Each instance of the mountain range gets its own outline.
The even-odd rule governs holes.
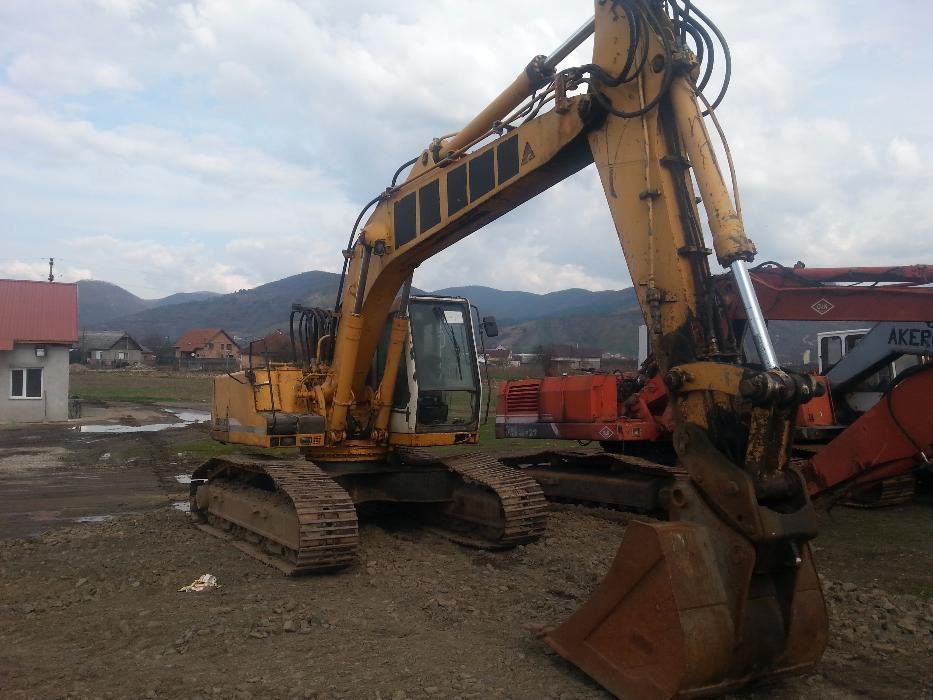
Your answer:
[[[138,313],[156,307],[199,301],[222,295],[218,293],[206,291],[185,293],[177,293],[158,299],[143,299],[116,285],[108,282],[95,280],[82,280],[78,282],[79,290],[79,319],[82,328],[90,328],[105,324],[111,319]]]
[[[81,328],[89,330],[125,330],[146,345],[164,344],[166,338],[172,342],[190,327],[221,327],[240,338],[255,338],[279,328],[286,329],[292,303],[333,308],[339,281],[339,274],[320,271],[309,271],[246,290],[225,294],[198,292],[174,294],[161,299],[143,299],[114,284],[93,280],[79,280],[79,317]],[[544,294],[502,290],[477,285],[434,290],[433,294],[465,297],[478,308],[481,316],[495,315],[499,323],[500,336],[493,341],[517,352],[530,352],[541,346],[556,343],[573,343],[606,351],[634,355],[636,348],[636,327],[642,321],[633,288],[597,292],[581,289],[570,289]]]
[[[171,343],[188,329],[198,327],[221,327],[241,339],[254,339],[280,328],[286,331],[291,304],[333,308],[340,275],[321,271],[308,271],[250,289],[227,294],[204,292],[176,293],[160,299],[143,299],[116,285],[96,280],[78,281],[80,327],[87,330],[125,330],[142,343],[155,348]],[[634,357],[637,352],[637,328],[643,321],[633,288],[602,291],[568,289],[544,294],[503,290],[481,286],[462,286],[434,290],[433,294],[465,297],[478,308],[480,316],[496,316],[501,334],[487,343],[487,347],[504,346],[515,352],[532,352],[550,344],[571,344]],[[791,366],[799,366],[806,349],[815,357],[817,331],[859,327],[847,322],[774,321],[769,325],[780,359]],[[426,293],[413,288],[413,293]]]

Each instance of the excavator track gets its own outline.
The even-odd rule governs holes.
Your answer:
[[[842,503],[850,507],[861,508],[876,508],[904,504],[913,499],[916,491],[916,477],[911,473],[887,478],[868,486],[863,490],[858,490],[842,499]]]
[[[201,521],[200,528],[225,539],[232,539],[235,546],[250,555],[291,575],[334,571],[348,566],[355,560],[358,546],[358,526],[355,506],[346,491],[314,463],[305,460],[281,461],[261,461],[241,456],[211,459],[192,473],[191,510]]]
[[[847,507],[870,509],[904,504],[912,500],[916,492],[916,475],[909,473],[861,483],[856,482],[828,489],[814,498],[826,497]],[[791,460],[792,466],[805,475],[811,475],[815,472],[808,458],[796,457]]]
[[[415,466],[442,466],[462,479],[464,486],[456,490],[451,503],[435,513],[444,527],[443,536],[470,546],[507,548],[536,541],[543,533],[546,525],[547,503],[543,490],[534,479],[504,464],[490,455],[475,452],[446,457],[439,457],[418,449],[400,449],[396,453],[403,464]]]
[[[637,513],[658,515],[666,512],[670,489],[677,480],[688,479],[687,471],[679,466],[671,466],[635,456],[605,451],[546,450],[527,453],[506,454],[501,459],[508,466],[529,475],[541,484],[548,501],[615,508]]]

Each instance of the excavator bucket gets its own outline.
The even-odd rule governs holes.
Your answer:
[[[740,553],[732,571],[722,571],[707,527],[689,522],[650,523],[635,521],[630,525],[609,572],[589,601],[569,619],[546,636],[547,644],[619,698],[641,700],[702,697],[726,692],[755,680],[804,671],[818,662],[827,642],[827,618],[822,593],[808,548],[804,548],[788,583],[761,577]],[[744,585],[735,585],[736,568],[748,573]]]

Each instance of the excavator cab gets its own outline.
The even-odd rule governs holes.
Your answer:
[[[412,296],[408,305],[409,329],[396,381],[389,430],[393,434],[448,433],[477,433],[481,392],[475,337],[476,335],[468,299],[457,297]],[[387,325],[377,352],[377,377],[381,380],[389,343],[391,323]]]

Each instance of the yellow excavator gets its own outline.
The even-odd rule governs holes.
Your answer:
[[[204,528],[291,574],[335,570],[353,562],[357,545],[356,506],[376,502],[401,504],[454,538],[491,547],[507,547],[537,539],[545,527],[546,507],[540,487],[527,476],[473,450],[445,457],[425,448],[476,443],[481,390],[474,346],[479,324],[465,299],[411,296],[411,276],[419,264],[591,163],[595,163],[663,376],[675,406],[676,479],[666,496],[670,520],[631,523],[608,574],[585,606],[545,636],[546,643],[620,698],[696,697],[723,693],[757,679],[802,672],[817,664],[827,642],[827,612],[808,543],[818,530],[803,478],[788,465],[796,408],[818,391],[809,378],[782,370],[778,363],[746,268],[756,252],[728,189],[703,117],[709,116],[722,137],[714,111],[725,93],[730,67],[726,42],[711,20],[687,0],[596,0],[594,17],[549,56],[537,56],[501,94],[455,135],[435,139],[413,162],[405,182],[393,184],[364,209],[351,232],[336,309],[293,308],[294,362],[264,363],[214,381],[212,436],[241,445],[298,448],[304,459],[282,460],[242,456],[211,459],[192,475],[192,509]],[[747,366],[712,290],[708,258],[712,253],[735,277],[762,363]],[[726,80],[713,101],[704,97],[717,45],[726,59]],[[591,34],[594,38],[592,63],[557,70],[559,64]],[[713,248],[705,246],[699,203],[702,199]]]

